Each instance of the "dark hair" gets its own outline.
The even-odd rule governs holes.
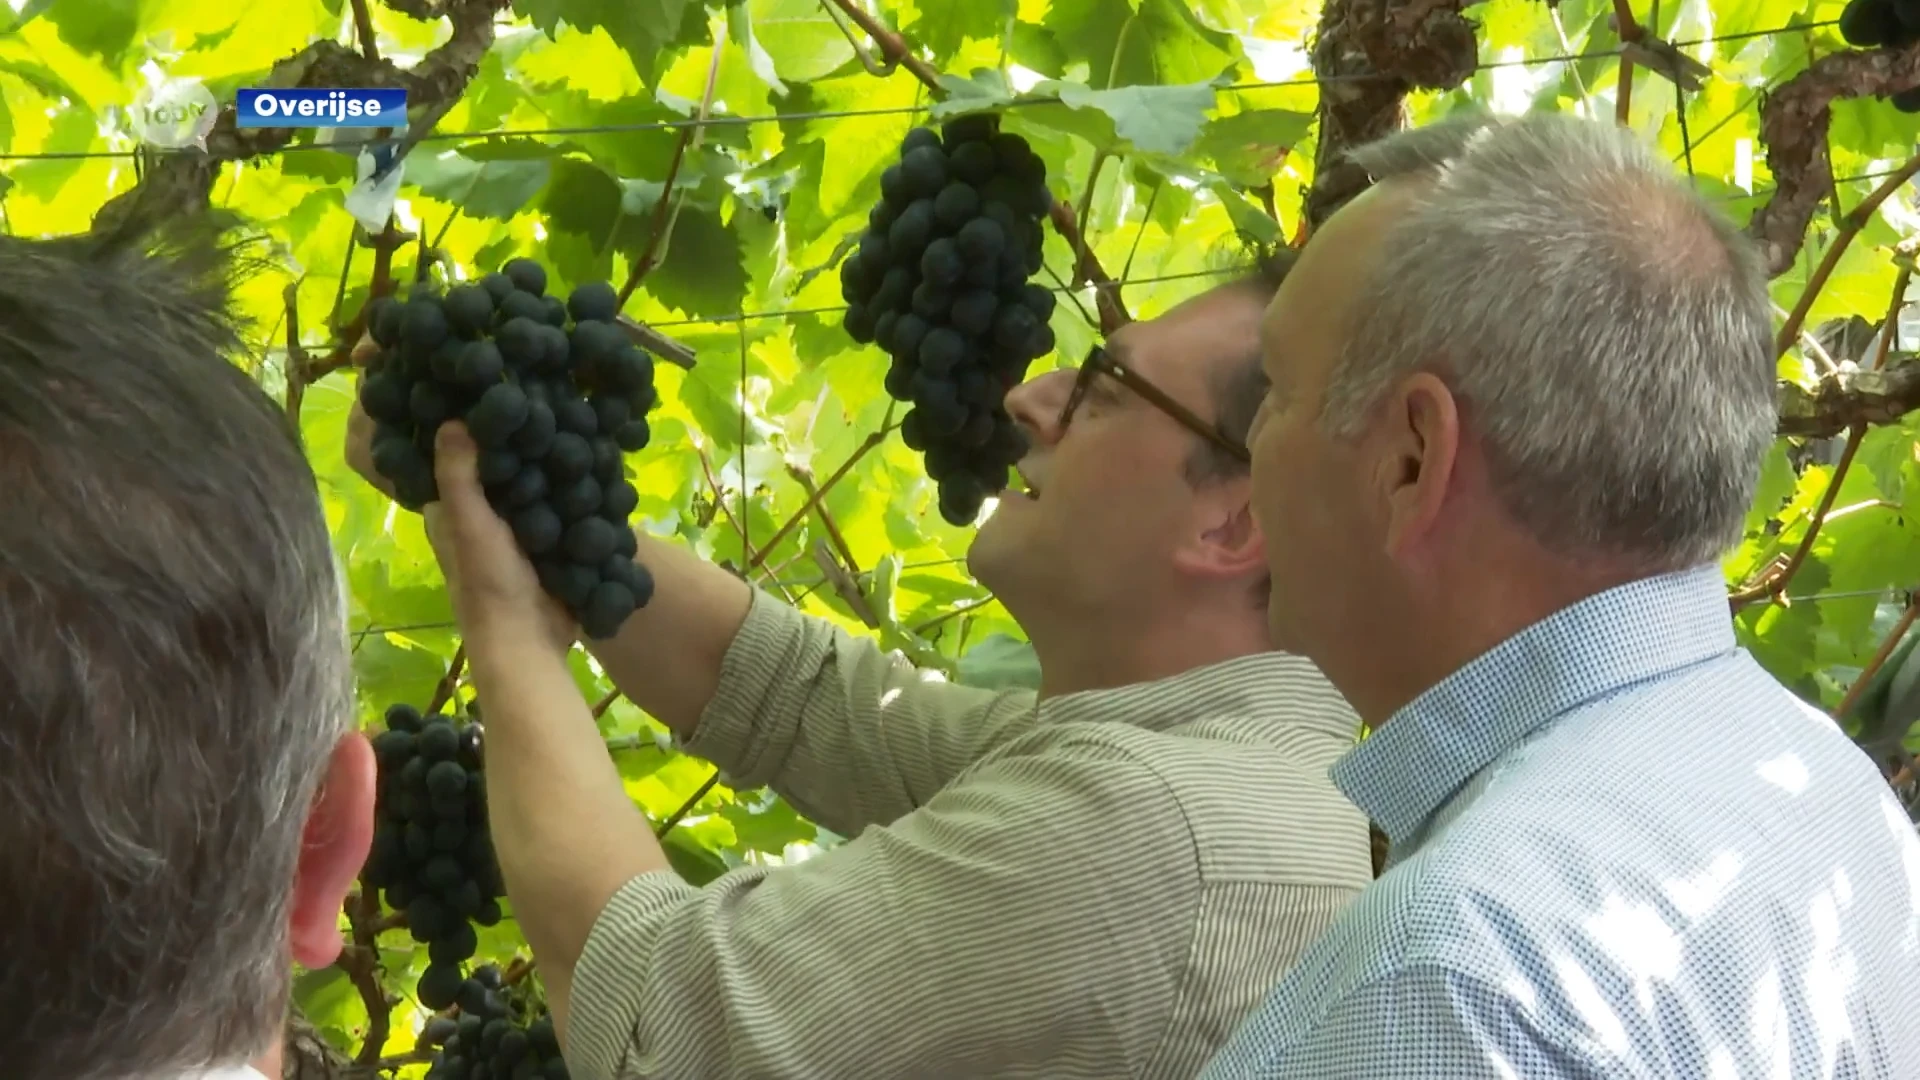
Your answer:
[[[314,477],[287,417],[236,364],[244,325],[229,312],[231,290],[248,263],[205,231],[177,225],[156,232],[128,224],[106,234],[39,240],[0,236],[0,912],[0,948],[10,974],[0,985],[7,1075],[25,1080],[117,1080],[244,1061],[279,1039],[289,989],[288,911],[304,823],[329,755],[354,718],[344,596]]]
[[[1247,352],[1219,370],[1212,386],[1216,422],[1224,435],[1244,446],[1269,384],[1262,361],[1260,345],[1257,340],[1249,344]],[[1215,291],[1245,291],[1263,305],[1270,302],[1298,258],[1294,249],[1281,247],[1269,252],[1256,252],[1252,271],[1217,287]],[[1186,477],[1197,486],[1218,482],[1246,475],[1249,467],[1226,451],[1208,442],[1194,449],[1186,465]]]

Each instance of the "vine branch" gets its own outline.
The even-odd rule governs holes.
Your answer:
[[[888,423],[868,436],[849,456],[809,497],[806,501],[749,560],[746,570],[750,572],[759,568],[785,538],[813,509],[830,490],[867,454],[880,445],[897,427],[898,423]]]
[[[1770,276],[1778,277],[1793,267],[1819,204],[1830,195],[1835,184],[1827,144],[1833,101],[1894,93],[1920,85],[1920,43],[1903,49],[1850,50],[1822,57],[1766,96],[1761,109],[1760,140],[1766,147],[1766,163],[1774,181],[1774,193],[1752,214],[1746,231],[1760,248]],[[1804,297],[1817,296],[1818,289],[1810,282]]]
[[[1897,170],[1886,178],[1860,203],[1842,217],[1840,230],[1827,248],[1780,331],[1776,343],[1776,352],[1784,355],[1797,337],[1812,307],[1846,251],[1860,231],[1869,223],[1881,204],[1920,170],[1920,153],[1916,153]]]
[[[656,839],[661,839],[684,819],[698,803],[702,799],[717,785],[721,774],[716,770],[686,801],[656,827],[655,834]]]
[[[446,673],[438,683],[430,701],[422,713],[429,715],[438,712],[450,702],[466,662],[463,642],[456,650]]]
[[[1812,438],[1832,438],[1858,424],[1875,425],[1897,423],[1908,413],[1920,408],[1920,358],[1910,357],[1880,370],[1861,369],[1836,371],[1824,378],[1811,390],[1787,383],[1781,387],[1778,431],[1779,435]]]
[[[618,293],[618,306],[623,309],[648,272],[666,257],[673,229],[685,200],[685,192],[676,185],[684,159],[690,153],[697,154],[702,143],[716,88],[724,44],[717,42],[710,51],[710,58],[702,99],[693,125],[682,129],[668,167],[662,189],[653,211],[652,228],[646,248],[633,263],[626,281]]]
[[[405,89],[409,108],[421,108],[432,121],[411,125],[409,146],[458,100],[495,38],[494,16],[509,7],[509,0],[448,0],[438,9],[453,23],[449,38],[408,69],[385,59],[372,59],[334,40],[319,40],[275,63],[255,85],[277,89],[346,87]],[[238,128],[236,107],[225,104],[205,140],[205,150],[164,151],[150,148],[142,151],[140,178],[133,187],[105,203],[94,217],[93,230],[104,233],[129,216],[139,220],[165,220],[207,211],[222,165],[280,151],[293,142],[297,128]]]
[[[1785,561],[1772,563],[1752,581],[1729,596],[1730,609],[1735,613],[1762,599],[1778,599],[1808,556],[1835,501],[1841,486],[1860,446],[1866,427],[1857,424],[1850,431],[1843,452],[1834,469],[1805,533],[1791,555]]]
[[[1885,665],[1920,613],[1920,590],[1910,596],[1908,605],[1897,623],[1866,666],[1856,678],[1843,698],[1831,714],[1836,722],[1843,721],[1849,716],[1866,689],[1880,670]]]
[[[1312,68],[1320,82],[1320,122],[1313,183],[1306,201],[1305,224],[1315,228],[1371,183],[1364,171],[1344,160],[1347,150],[1401,129],[1406,121],[1405,97],[1413,89],[1451,90],[1465,82],[1478,67],[1477,23],[1460,15],[1463,0],[1405,0],[1387,4],[1374,0],[1329,0],[1323,7],[1311,54]]]
[[[364,56],[369,62],[376,62],[380,60],[376,42],[376,36],[367,0],[352,0],[351,4],[357,38]]]

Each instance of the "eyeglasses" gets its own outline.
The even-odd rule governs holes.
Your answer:
[[[1079,369],[1072,389],[1060,415],[1059,424],[1063,432],[1097,376],[1104,373],[1136,393],[1180,424],[1221,449],[1241,463],[1250,463],[1250,455],[1246,447],[1221,431],[1217,424],[1208,423],[1140,375],[1110,356],[1102,346],[1094,345]]]

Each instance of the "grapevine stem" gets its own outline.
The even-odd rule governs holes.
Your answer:
[[[646,249],[633,263],[626,281],[618,293],[618,308],[623,309],[648,272],[667,257],[671,235],[684,201],[685,191],[677,186],[678,175],[686,156],[699,150],[715,93],[723,50],[721,42],[716,42],[711,51],[703,96],[693,125],[682,129],[653,213],[652,229]]]
[[[1094,154],[1082,194],[1075,215],[1077,221],[1083,224],[1090,218],[1091,207],[1101,173],[1112,154],[1105,148],[1101,148]],[[1074,253],[1074,263],[1072,283],[1076,288],[1085,281],[1089,251],[1089,243],[1083,227],[1078,237]]]
[[[1833,504],[1848,470],[1858,450],[1867,427],[1865,423],[1856,423],[1849,429],[1848,440],[1804,536],[1788,559],[1765,570],[1752,582],[1729,596],[1730,609],[1735,613],[1761,599],[1778,597],[1807,558]]]
[[[902,36],[889,30],[870,14],[849,0],[831,0],[856,25],[879,45],[883,56],[888,62],[903,66],[937,96],[942,92],[938,72],[923,60],[914,55]]]
[[[993,602],[997,598],[990,595],[957,606],[912,628],[911,632],[918,635],[958,616],[963,615]]]
[[[1843,721],[1848,717],[1866,688],[1880,669],[1884,666],[1920,613],[1920,590],[1912,594],[1902,616],[1867,665],[1856,678],[1845,695],[1832,714],[1836,722]]]
[[[687,816],[698,802],[718,784],[720,772],[716,771],[678,808],[661,823],[655,830],[656,839],[661,839]]]
[[[357,37],[363,54],[368,61],[378,62],[380,58],[377,50],[376,37],[367,0],[352,0],[351,6]]]
[[[446,673],[439,682],[427,707],[423,712],[428,715],[438,712],[451,700],[459,679],[465,667],[464,642],[456,650]]]
[[[1796,340],[1814,304],[1848,248],[1857,235],[1869,222],[1880,205],[1920,170],[1920,154],[1916,154],[1890,175],[1858,205],[1842,217],[1840,229],[1827,249],[1780,331],[1776,343],[1776,353],[1784,355],[1791,343]]]
[[[883,443],[898,425],[886,424],[881,429],[870,434],[849,456],[810,496],[804,505],[786,521],[756,554],[752,555],[746,568],[748,572],[758,569],[784,539],[813,509],[828,492],[869,452]]]
[[[1731,609],[1735,612],[1762,598],[1778,598],[1805,560],[1836,498],[1841,484],[1864,438],[1868,424],[1857,420],[1849,429],[1847,442],[1806,534],[1787,561],[1762,573],[1757,579],[1730,596]],[[1875,371],[1883,366],[1897,327],[1897,318],[1904,302],[1912,271],[1903,267],[1896,277],[1872,366]],[[1816,290],[1819,286],[1810,284],[1809,289]],[[1844,246],[1837,241],[1836,248]]]

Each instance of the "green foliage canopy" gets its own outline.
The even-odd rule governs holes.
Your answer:
[[[880,8],[828,0],[515,0],[510,9],[486,0],[295,0],[236,6],[189,0],[30,0],[0,38],[0,211],[14,234],[80,232],[109,200],[173,168],[130,138],[125,109],[152,76],[197,77],[229,105],[236,88],[319,70],[318,48],[342,71],[403,70],[451,56],[450,76],[415,90],[415,119],[434,128],[409,154],[392,227],[410,241],[378,256],[345,207],[355,161],[304,132],[264,154],[216,134],[209,203],[271,234],[283,273],[241,297],[261,331],[252,370],[298,414],[350,578],[362,717],[370,727],[392,701],[424,702],[448,675],[457,644],[445,593],[417,517],[398,512],[343,465],[341,439],[356,383],[339,346],[381,275],[470,279],[521,253],[548,265],[557,291],[589,280],[639,281],[625,314],[694,351],[690,368],[660,364],[654,447],[631,459],[647,529],[677,536],[785,598],[966,682],[1033,685],[1033,658],[1006,614],[964,569],[968,532],[942,522],[917,456],[886,432],[885,358],[844,335],[834,267],[878,196],[878,175],[909,125],[989,107],[1040,151],[1073,230],[1048,233],[1047,271],[1065,296],[1053,319],[1059,349],[1036,368],[1075,363],[1101,331],[1076,244],[1123,287],[1107,298],[1146,318],[1246,263],[1245,249],[1302,236],[1328,107],[1362,108],[1356,85],[1424,120],[1471,102],[1506,111],[1577,108],[1614,116],[1631,76],[1627,117],[1741,221],[1821,178],[1804,160],[1767,157],[1824,117],[1825,98],[1776,131],[1761,107],[1807,84],[1811,67],[1842,52],[1836,0],[1729,0],[1637,10],[1646,30],[1706,71],[1692,86],[1623,59],[1610,1],[1485,0],[1460,10],[1473,23],[1472,70],[1406,94],[1419,79],[1352,71],[1327,43],[1359,25],[1361,5],[1238,0],[905,0]],[[1744,542],[1724,561],[1730,591],[1750,587],[1735,620],[1742,642],[1806,700],[1831,711],[1861,682],[1845,721],[1880,753],[1920,750],[1911,675],[1889,692],[1911,649],[1886,666],[1920,562],[1920,522],[1906,505],[1920,485],[1920,395],[1896,388],[1871,425],[1830,424],[1773,448]],[[1909,242],[1920,225],[1909,188],[1849,218],[1915,149],[1920,121],[1871,96],[1920,83],[1920,57],[1882,49],[1871,71],[1835,75],[1823,147],[1835,180],[1813,185],[1810,229],[1783,251],[1775,299],[1811,331],[1789,335],[1780,377],[1810,392],[1852,367],[1910,377],[1911,328],[1881,357],[1869,337],[1907,281]],[[694,881],[834,842],[777,798],[714,784],[709,766],[673,752],[660,725],[615,695],[591,659],[576,651],[574,665],[635,801],[665,826],[676,865]],[[301,974],[296,999],[322,1040],[364,1063],[420,1075],[415,1039],[426,1014],[411,995],[426,951],[391,931],[335,969]],[[511,919],[482,934],[482,956],[504,962],[526,951]],[[368,984],[393,998],[388,1024],[370,1016]],[[359,15],[373,28],[378,58],[357,56]],[[1443,47],[1407,38],[1401,58]]]

